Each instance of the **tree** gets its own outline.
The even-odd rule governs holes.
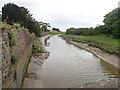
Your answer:
[[[9,4],[5,4],[3,8],[2,6],[2,21],[6,20],[5,21],[9,24],[13,24],[11,23],[13,19],[15,23],[19,23],[23,26],[28,28],[30,32],[34,32],[36,36],[40,36],[41,32],[42,31],[39,23],[33,18],[31,13],[24,7],[20,7],[12,3],[7,3]]]
[[[50,27],[50,24],[48,23],[42,23],[42,28],[43,32],[49,32],[48,27]]]
[[[117,8],[113,10],[112,11],[105,15],[104,23],[107,29],[107,33],[110,34],[111,34],[116,38],[120,38],[120,8]]]
[[[23,20],[20,19],[21,15],[21,11],[19,7],[16,5],[12,3],[7,3],[9,4],[5,4],[3,8],[2,6],[2,21],[4,21],[7,17],[7,23],[11,24],[11,21],[14,20],[14,22],[21,22]]]

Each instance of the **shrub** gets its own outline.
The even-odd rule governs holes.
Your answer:
[[[32,54],[34,55],[41,52],[41,44],[38,38],[36,38],[33,43],[33,47]]]
[[[17,39],[15,31],[11,30],[8,34],[9,36],[10,42],[9,40],[10,46],[13,46],[17,44],[18,43],[18,39]]]
[[[13,24],[16,28],[20,28],[20,24],[19,23],[15,23]]]
[[[31,32],[30,37],[35,37],[35,35],[36,34],[32,33]]]
[[[11,62],[12,64],[16,64],[16,63],[18,59],[18,55],[15,54],[11,56]]]

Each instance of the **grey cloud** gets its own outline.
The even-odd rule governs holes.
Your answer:
[[[62,28],[60,29],[64,29],[64,31],[69,27],[85,27],[90,26],[91,20],[92,19],[94,18],[90,17],[92,18],[86,18],[82,16],[77,17],[73,16],[75,17],[70,17],[65,15],[57,14],[59,15],[54,14],[51,16],[52,20],[51,22],[53,26],[58,26]],[[87,19],[87,21],[83,21],[82,19],[85,19],[83,18]]]

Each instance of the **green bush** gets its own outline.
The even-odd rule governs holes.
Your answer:
[[[16,28],[20,28],[20,24],[19,23],[15,23],[13,24]]]
[[[16,63],[18,59],[18,55],[15,54],[11,56],[11,62],[12,64],[16,64]]]
[[[18,39],[17,39],[15,31],[12,30],[8,33],[9,37],[10,41],[9,39],[10,46],[12,46],[17,45],[18,41]]]
[[[32,54],[34,55],[41,52],[41,44],[38,38],[36,38],[33,43],[33,47]]]

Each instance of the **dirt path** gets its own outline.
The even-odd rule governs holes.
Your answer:
[[[48,57],[50,53],[44,48],[44,40],[51,35],[46,35],[48,36],[45,36],[41,38],[40,37],[41,44],[42,42],[43,52],[35,56],[32,56],[32,57],[28,66],[28,67],[27,71],[26,76],[23,82],[23,88],[43,88],[42,79],[41,81],[41,76],[40,76],[42,72],[41,67],[44,62]]]

